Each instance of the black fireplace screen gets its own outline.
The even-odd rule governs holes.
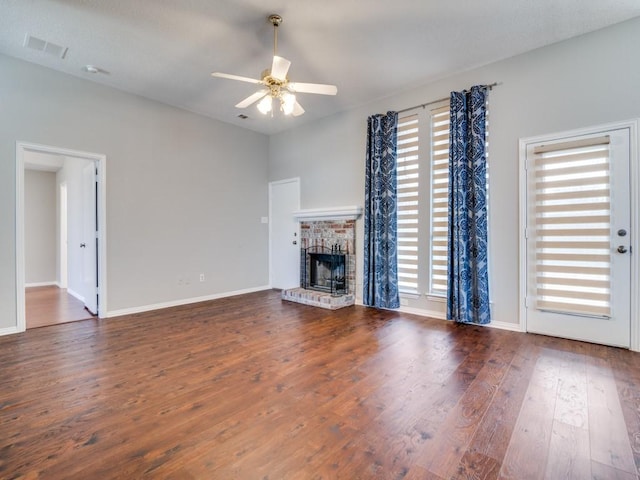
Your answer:
[[[347,293],[347,277],[346,273],[347,261],[347,255],[339,246],[335,245],[331,248],[319,246],[314,246],[302,250],[302,264],[303,268],[302,283],[304,288],[314,290],[326,292],[336,296],[342,295]]]

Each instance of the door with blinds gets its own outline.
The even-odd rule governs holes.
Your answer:
[[[526,331],[602,344],[630,347],[631,264],[630,128],[623,128],[573,137],[558,138],[526,144],[527,206],[526,237]]]

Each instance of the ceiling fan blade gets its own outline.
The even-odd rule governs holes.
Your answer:
[[[334,85],[320,84],[310,83],[290,82],[287,87],[294,92],[299,93],[308,93],[328,95],[337,95],[337,87]]]
[[[235,105],[235,107],[240,108],[245,108],[249,106],[259,100],[263,97],[268,93],[268,90],[262,90],[257,92],[256,92]]]
[[[210,75],[214,77],[224,78],[228,79],[241,81],[255,84],[259,84],[262,83],[262,80],[255,79],[247,77],[229,74],[217,72],[214,72]]]
[[[299,116],[305,113],[305,111],[298,101],[296,101],[292,112],[292,116],[297,117],[295,116]]]
[[[285,58],[274,55],[270,74],[271,76],[280,80],[285,80],[290,66],[291,62]]]

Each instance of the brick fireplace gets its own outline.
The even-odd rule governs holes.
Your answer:
[[[362,210],[358,207],[346,207],[330,210],[307,210],[296,212],[295,216],[300,222],[300,287],[283,291],[281,296],[284,300],[331,309],[346,307],[355,303],[355,288],[356,282],[355,229],[356,219]]]

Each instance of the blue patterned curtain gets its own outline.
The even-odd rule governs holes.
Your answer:
[[[488,232],[487,223],[486,108],[488,88],[484,86],[473,86],[470,91],[452,92],[450,103],[451,116],[450,131],[449,194],[448,209],[449,213],[448,252],[448,289],[447,318],[458,322],[483,324],[490,323],[490,312],[488,274],[487,236]]]
[[[399,307],[397,269],[397,133],[398,113],[389,111],[386,115],[377,114],[368,118],[365,191],[364,232],[364,282],[363,303],[368,306],[391,309]]]

